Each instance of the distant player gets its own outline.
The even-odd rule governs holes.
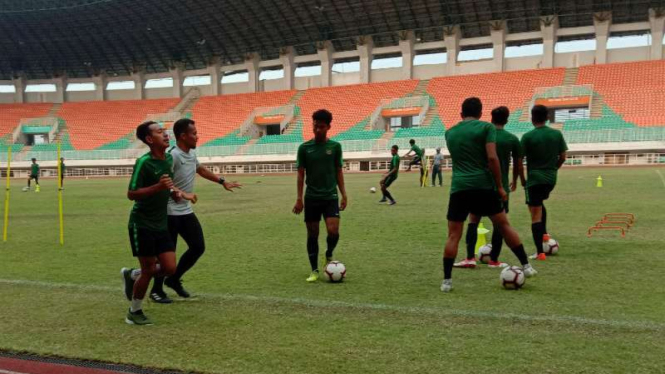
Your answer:
[[[521,142],[527,165],[526,200],[532,219],[532,236],[538,252],[530,257],[540,260],[545,260],[546,256],[543,250],[543,243],[547,229],[547,211],[544,204],[556,184],[558,170],[566,160],[567,145],[561,132],[545,125],[548,119],[548,108],[542,105],[535,105],[531,112],[534,129],[523,135]]]
[[[318,242],[320,220],[323,215],[327,231],[327,241],[326,262],[333,261],[333,252],[339,240],[340,211],[344,210],[347,205],[347,196],[344,183],[342,149],[341,144],[326,137],[332,121],[332,115],[329,111],[322,109],[312,114],[314,138],[300,145],[297,155],[298,176],[297,181],[297,200],[292,212],[299,215],[304,209],[305,213],[304,219],[307,229],[307,250],[312,273],[305,281],[314,282],[319,279],[318,260],[319,247]],[[303,201],[303,189],[305,182],[308,187]],[[341,202],[339,202],[338,189],[341,195]]]
[[[390,164],[390,170],[384,174],[380,182],[381,190],[384,197],[379,201],[382,203],[389,201],[389,205],[393,205],[397,203],[392,196],[388,189],[393,182],[397,179],[399,171],[400,165],[400,158],[398,152],[399,147],[396,145],[391,146],[391,154],[392,156]]]
[[[502,180],[502,185],[507,194],[511,191],[516,191],[517,179],[521,174],[522,166],[522,156],[520,142],[518,138],[504,129],[510,114],[509,108],[502,106],[492,110],[492,123],[496,129],[496,150],[500,165]],[[463,261],[454,264],[454,267],[469,268],[475,268],[476,264],[475,253],[475,249],[477,241],[477,233],[478,227],[481,217],[471,214],[466,234],[467,256]],[[501,252],[503,241],[503,237],[499,228],[494,226],[491,242],[492,246],[488,267],[493,268],[502,268],[509,265],[498,260]],[[509,185],[509,176],[511,157],[513,164],[513,176],[512,181]],[[506,214],[509,212],[509,200],[507,199],[502,203]]]
[[[167,278],[161,277],[155,277],[150,296],[152,300],[159,303],[171,303],[172,301],[164,291],[162,286],[165,284],[176,292],[180,297],[189,298],[191,294],[182,286],[182,276],[194,266],[205,250],[205,243],[202,228],[193,210],[190,202],[183,199],[179,201],[169,198],[167,211],[168,215],[168,228],[173,244],[177,245],[178,234],[182,237],[188,246],[187,250],[180,258],[175,273]],[[228,182],[222,177],[217,176],[198,162],[195,151],[198,140],[197,129],[193,120],[189,119],[180,119],[174,123],[173,130],[177,143],[169,152],[173,159],[173,183],[176,188],[186,193],[193,194],[195,178],[197,174],[208,180],[221,185],[228,191],[233,192],[233,189],[242,187],[238,183]]]
[[[444,156],[441,153],[441,147],[436,147],[436,153],[433,159],[432,168],[432,188],[437,184],[435,182],[438,175],[439,186],[442,187],[442,173],[441,169],[443,165]]]
[[[464,222],[470,213],[479,216],[489,216],[495,226],[499,228],[507,243],[521,262],[526,276],[532,276],[537,273],[529,263],[523,246],[517,233],[509,224],[503,205],[508,196],[501,182],[501,170],[496,151],[496,129],[492,124],[478,120],[482,117],[482,104],[479,98],[472,97],[463,101],[461,116],[463,120],[446,132],[445,136],[453,163],[453,170],[449,203],[447,216],[448,222],[448,236],[443,257],[444,279],[441,286],[442,292],[450,292],[452,288],[452,271],[460,240],[463,233]]]
[[[61,157],[60,160],[60,184],[61,188],[64,188],[64,180],[66,168],[66,166],[64,162],[64,158]]]
[[[125,320],[128,324],[149,325],[153,322],[143,313],[142,303],[150,282],[153,276],[168,276],[174,274],[176,269],[175,247],[168,232],[167,219],[167,204],[170,196],[177,200],[181,198],[196,202],[196,197],[187,193],[179,191],[173,184],[173,157],[165,151],[170,146],[167,132],[155,122],[149,121],[137,126],[136,137],[150,147],[150,152],[136,160],[127,195],[134,202],[129,221],[129,237],[133,255],[139,259],[140,270],[124,268],[121,271],[125,287],[125,296],[132,301]]]
[[[40,174],[40,167],[38,163],[37,165],[37,161],[36,158],[32,158],[31,170],[27,183],[27,188],[29,191],[31,186],[31,182],[34,178],[36,187],[34,192],[40,192],[39,178]]]

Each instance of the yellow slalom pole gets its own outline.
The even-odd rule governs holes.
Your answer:
[[[62,187],[61,152],[61,145],[62,144],[58,143],[57,153],[57,157],[58,183],[59,216],[59,234],[60,245],[64,245],[64,231],[63,210]]]
[[[9,214],[10,189],[10,174],[11,154],[12,146],[8,147],[7,167],[6,174],[7,172],[6,179],[6,184],[5,205],[4,216],[3,237],[3,242],[7,241],[8,224]]]

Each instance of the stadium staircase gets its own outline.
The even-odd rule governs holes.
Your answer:
[[[574,85],[577,81],[578,76],[579,72],[579,68],[567,68],[564,75],[563,84],[565,86],[570,86]]]

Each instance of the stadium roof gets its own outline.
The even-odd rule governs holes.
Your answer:
[[[70,77],[87,77],[104,70],[110,75],[127,75],[137,68],[145,68],[146,73],[165,72],[177,62],[183,63],[186,69],[201,69],[216,57],[224,64],[241,63],[248,52],[258,52],[262,59],[278,58],[280,47],[295,46],[297,54],[316,53],[316,41],[331,40],[336,51],[355,49],[355,36],[373,35],[375,46],[397,45],[399,30],[417,30],[418,40],[423,42],[443,39],[442,25],[460,24],[464,38],[490,35],[488,20],[506,19],[510,33],[540,30],[539,15],[559,14],[561,28],[593,25],[592,13],[599,11],[613,11],[613,23],[648,21],[649,7],[665,7],[665,1],[627,0],[308,0],[0,0],[0,79],[8,79],[22,72],[30,79],[50,78],[64,74]]]

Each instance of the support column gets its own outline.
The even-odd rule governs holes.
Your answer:
[[[208,67],[208,73],[211,79],[211,95],[220,95],[222,91],[221,88],[221,78],[222,74],[221,70],[221,66],[219,58],[214,58],[211,63]]]
[[[25,76],[21,75],[12,80],[15,88],[14,99],[15,103],[23,103],[26,101],[25,96],[26,81]]]
[[[444,27],[444,43],[446,47],[447,58],[446,69],[446,75],[451,76],[456,74],[456,67],[458,60],[459,48],[459,41],[461,37],[461,31],[458,25],[453,26],[448,26]]]
[[[292,47],[285,47],[280,49],[280,60],[282,64],[284,73],[284,90],[293,90],[295,86],[295,79],[294,75],[296,67],[296,65],[294,62],[295,53]]]
[[[64,103],[66,100],[66,96],[67,80],[65,76],[64,75],[54,79],[53,83],[56,85],[56,97],[54,102],[57,103]]]
[[[658,60],[663,59],[663,37],[665,29],[665,9],[655,10],[657,9],[649,9],[649,19],[651,31],[651,41],[650,56],[651,60]]]
[[[333,48],[330,42],[327,41],[317,44],[317,52],[320,60],[321,68],[321,87],[328,87],[332,85],[332,66],[334,65],[334,61],[332,57]]]
[[[253,53],[245,55],[245,65],[249,75],[248,86],[249,92],[259,92],[259,57],[257,53]]]
[[[93,76],[93,82],[95,85],[95,100],[100,101],[106,101],[106,94],[107,76],[105,72],[101,72],[97,75]]]
[[[557,32],[559,25],[557,16],[549,16],[541,17],[541,31],[543,42],[543,55],[540,67],[543,68],[550,68],[554,67],[555,45],[557,41]]]
[[[357,48],[359,53],[360,67],[360,83],[371,83],[371,68],[373,57],[373,40],[371,36],[362,36],[357,38]]]
[[[170,71],[173,81],[173,97],[180,98],[183,96],[183,91],[184,75],[183,77],[184,64],[180,63],[176,63],[174,69],[173,67]]]
[[[146,99],[145,98],[145,83],[144,70],[138,70],[140,71],[135,71],[131,76],[131,77],[135,84],[135,90],[136,94],[135,99],[140,100]]]
[[[607,44],[610,32],[609,31],[612,21],[612,16],[611,12],[600,12],[594,13],[593,17],[596,41],[595,60],[596,64],[603,64],[607,63]]]
[[[401,79],[408,80],[413,78],[413,60],[415,55],[414,51],[415,37],[415,33],[412,31],[405,31],[400,33],[400,38],[399,45],[402,57],[402,73]]]
[[[498,20],[496,21],[491,21],[490,24],[491,37],[493,45],[493,54],[494,70],[498,72],[504,72],[505,50],[505,38],[508,31],[506,22],[502,20]]]

